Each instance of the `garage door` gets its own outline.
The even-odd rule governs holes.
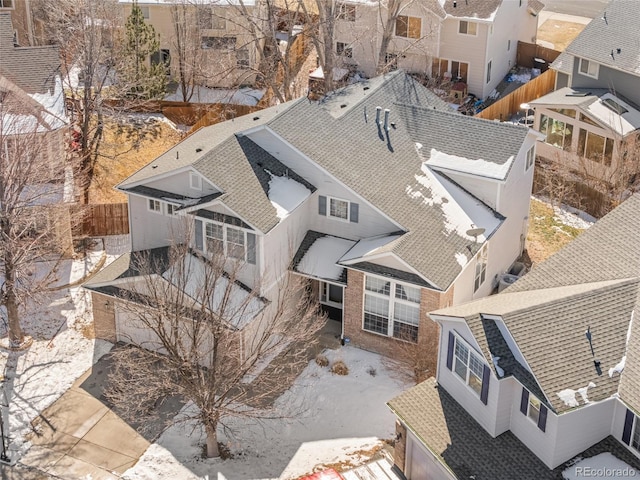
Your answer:
[[[123,309],[121,305],[116,305],[116,335],[117,341],[136,345],[154,351],[160,349],[160,343],[158,337],[151,330],[144,326],[134,313]]]

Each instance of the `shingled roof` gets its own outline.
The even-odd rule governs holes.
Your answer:
[[[14,45],[13,34],[13,29],[10,12],[0,12],[0,75],[4,76],[28,94],[54,92],[55,77],[59,72],[61,63],[57,46],[51,46],[19,47]]]
[[[443,7],[447,14],[454,17],[463,18],[472,18],[480,20],[493,20],[494,16],[498,9],[502,4],[502,0],[445,0]]]
[[[592,383],[586,392],[590,401],[604,400],[616,393],[628,404],[640,411],[640,370],[637,363],[640,356],[640,333],[635,322],[629,327],[635,308],[637,317],[640,287],[640,240],[637,227],[640,223],[640,195],[634,195],[583,233],[559,252],[540,264],[501,294],[437,311],[432,314],[464,318],[481,346],[487,362],[491,365],[493,357],[502,355],[494,348],[496,341],[486,327],[483,315],[496,315],[501,317],[527,363],[549,406],[558,414],[577,406],[574,402],[565,403],[566,395],[573,391],[577,404],[581,406],[586,403],[576,392]],[[627,362],[623,374],[609,374],[626,354]],[[514,376],[524,384],[529,380],[515,372]],[[591,337],[591,345],[585,334],[588,329]]]
[[[293,170],[275,167],[281,163],[251,139],[251,127],[265,126],[385,215],[405,234],[388,245],[388,251],[398,256],[418,272],[429,285],[445,291],[463,269],[455,255],[473,255],[482,245],[464,233],[474,224],[486,227],[486,238],[490,237],[504,219],[441,174],[443,164],[429,168],[430,155],[435,151],[448,155],[467,158],[469,163],[499,169],[506,175],[528,133],[528,128],[465,117],[449,110],[448,105],[401,70],[338,90],[316,102],[303,98],[200,130],[130,177],[119,186],[123,190],[139,185],[158,175],[190,166],[224,192],[219,199],[245,221],[265,233],[280,222],[275,209],[269,200],[260,169],[280,176],[283,171],[313,192],[315,187],[296,175]],[[390,110],[390,127],[387,131],[375,121],[377,105]],[[466,200],[464,209],[459,205],[460,197]]]
[[[601,13],[594,18],[566,49],[568,54],[594,61],[600,64],[640,76],[640,64],[638,60],[638,45],[640,41],[640,29],[638,29],[638,19],[640,15],[640,3],[636,0],[611,0]]]

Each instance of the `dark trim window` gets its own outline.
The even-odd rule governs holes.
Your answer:
[[[319,213],[320,215],[353,223],[358,223],[359,219],[359,206],[357,203],[333,197],[319,196]]]
[[[447,358],[446,364],[448,369],[455,373],[466,385],[478,395],[483,404],[487,405],[488,401],[489,386],[491,374],[490,369],[482,359],[481,355],[474,350],[460,337],[452,331],[449,331]]]
[[[421,37],[421,18],[402,15],[399,15],[396,20],[395,31],[395,35],[401,37],[407,38],[418,39]]]
[[[478,23],[461,20],[459,22],[459,30],[458,32],[459,34],[475,36],[477,35],[477,24]]]
[[[384,278],[367,275],[365,279],[364,313],[363,326],[364,330],[412,342],[417,342],[420,317],[420,288],[397,282]]]
[[[522,392],[520,406],[520,410],[522,414],[527,416],[541,431],[545,432],[548,413],[547,407],[535,396],[531,394],[527,389],[523,387]]]

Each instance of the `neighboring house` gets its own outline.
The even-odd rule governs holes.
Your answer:
[[[560,479],[563,471],[580,459],[608,452],[640,472],[640,240],[637,227],[640,223],[640,195],[634,195],[558,252],[500,294],[430,313],[431,318],[440,326],[440,345],[437,375],[390,401],[389,406],[398,418],[395,462],[408,479]],[[612,466],[602,458],[591,467]],[[625,475],[611,474],[611,478],[634,477],[634,471]]]
[[[303,98],[199,130],[118,185],[118,189],[128,195],[132,250],[137,253],[183,241],[206,255],[209,250],[222,247],[227,255],[245,263],[238,279],[268,301],[277,298],[279,279],[288,274],[304,276],[332,318],[341,321],[343,336],[359,347],[393,355],[398,341],[423,342],[435,335],[433,323],[425,316],[428,311],[490,294],[499,278],[522,252],[526,233],[536,133],[524,127],[470,118],[449,111],[446,104],[403,72],[399,71],[340,89],[317,102]],[[126,338],[127,326],[114,307],[110,287],[121,284],[127,268],[108,268],[88,286],[94,293],[94,306],[109,305],[108,311],[98,313],[104,331],[116,332],[115,340]]]
[[[152,25],[159,36],[160,50],[157,55],[152,56],[151,61],[166,63],[174,80],[179,81],[179,61],[178,48],[185,52],[183,69],[197,68],[197,84],[208,87],[233,88],[240,86],[254,85],[256,78],[256,44],[249,32],[249,23],[243,18],[239,4],[214,0],[187,2],[183,0],[144,0],[137,2],[146,20]],[[182,33],[179,38],[176,34],[176,9],[185,9],[188,25],[181,25]],[[130,13],[133,0],[118,0],[123,7],[125,19]],[[256,6],[254,1],[244,1],[244,7],[250,14],[254,14]]]
[[[426,1],[405,1],[396,20],[386,59],[391,68],[400,68],[441,80],[460,80],[467,84],[468,92],[485,99],[515,64],[518,41],[535,43],[538,22],[537,15],[544,5],[536,0],[430,0]],[[370,77],[375,74],[382,39],[383,25],[387,17],[387,10],[378,2],[359,2],[355,0],[343,3],[335,28],[336,51],[344,65],[352,65]]]
[[[616,195],[636,181],[640,168],[636,159],[639,148],[640,108],[640,59],[637,54],[640,37],[637,21],[640,12],[640,3],[632,0],[612,0],[601,15],[592,20],[551,66],[557,73],[556,86],[557,90],[529,103],[535,110],[535,128],[547,136],[546,143],[539,146],[538,155],[546,161],[560,163],[577,175],[597,180],[594,185],[603,193],[613,189]]]
[[[39,229],[49,231],[56,235],[58,248],[63,252],[72,253],[71,221],[67,204],[74,202],[72,172],[65,169],[66,151],[65,143],[68,135],[69,122],[66,116],[58,51],[57,47],[21,47],[14,44],[11,16],[8,12],[0,11],[0,122],[2,145],[7,155],[25,155],[26,141],[34,144],[28,148],[41,157],[32,161],[40,167],[49,169],[37,179],[40,183],[27,186],[21,193],[22,200],[39,208],[48,208],[48,215],[43,215]]]
[[[0,12],[6,13],[10,14],[13,27],[12,32],[14,43],[23,46],[35,45],[35,40],[33,19],[31,13],[31,0],[0,0]]]

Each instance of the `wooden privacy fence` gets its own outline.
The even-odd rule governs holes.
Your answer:
[[[512,115],[521,110],[520,105],[536,99],[554,90],[555,85],[556,73],[554,70],[548,70],[529,82],[528,82],[511,93],[492,104],[488,107],[477,114],[476,117],[492,120],[497,119],[503,121],[508,120]]]
[[[534,59],[540,59],[545,61],[542,69],[544,72],[552,62],[559,56],[561,52],[556,50],[547,48],[540,45],[522,42],[519,40],[517,48],[517,54],[516,61],[519,66],[531,68],[541,68],[541,65]]]
[[[74,238],[86,236],[102,236],[128,234],[129,230],[128,207],[127,203],[114,203],[112,204],[101,204],[75,205],[70,207],[72,223],[73,234]]]

